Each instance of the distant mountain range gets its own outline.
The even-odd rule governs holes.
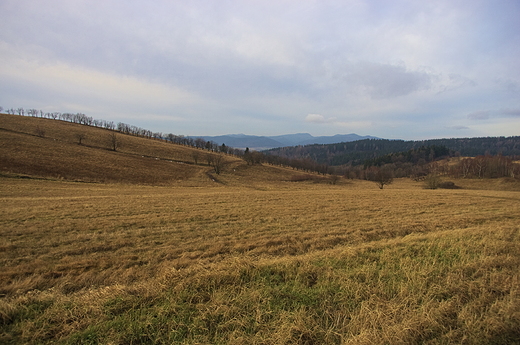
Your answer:
[[[234,134],[218,136],[199,136],[207,141],[212,141],[218,144],[219,146],[223,144],[230,147],[244,149],[247,147],[253,150],[259,151],[264,150],[281,147],[318,144],[331,144],[343,142],[348,142],[366,139],[380,139],[372,136],[361,136],[353,133],[351,134],[340,134],[332,136],[319,136],[315,137],[308,133],[298,133],[296,134],[292,134],[273,136],[257,136],[241,134]]]

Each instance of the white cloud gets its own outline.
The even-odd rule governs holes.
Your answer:
[[[305,119],[306,122],[313,123],[329,123],[337,121],[335,117],[327,118],[322,115],[318,114],[308,114]]]
[[[48,102],[56,106],[57,99],[68,99],[69,103],[83,104],[84,108],[94,108],[98,105],[111,103],[118,106],[124,112],[132,113],[131,107],[146,108],[166,108],[192,104],[198,100],[197,96],[178,87],[131,76],[124,76],[67,64],[62,62],[39,62],[34,60],[7,58],[3,60],[8,63],[0,65],[0,79],[24,85],[31,85],[31,89],[39,89],[47,95],[52,95]],[[0,53],[5,56],[10,56],[6,53],[14,48],[8,49],[3,44],[0,48]]]

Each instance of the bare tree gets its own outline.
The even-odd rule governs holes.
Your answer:
[[[213,165],[214,171],[218,176],[222,171],[222,169],[224,164],[223,155],[221,154],[217,154],[213,159]]]
[[[193,150],[191,154],[192,157],[194,161],[195,165],[199,164],[198,163],[198,161],[200,157],[200,152],[195,150]]]
[[[209,166],[213,165],[214,157],[214,155],[208,153],[205,157],[208,165]]]
[[[390,168],[385,166],[379,167],[373,166],[369,168],[365,172],[367,180],[372,181],[376,183],[380,189],[383,189],[385,185],[390,185],[393,181],[393,172]]]
[[[86,136],[87,135],[83,132],[79,132],[75,134],[76,139],[78,140],[78,144],[81,145],[82,145],[83,140],[85,140]]]
[[[196,138],[194,142],[195,147],[201,149],[203,149],[205,147],[206,141],[202,138]]]
[[[329,180],[332,185],[336,185],[339,180],[340,180],[340,176],[336,174],[333,174],[331,175]]]
[[[118,147],[119,149],[120,144],[119,140],[116,134],[117,133],[110,133],[109,137],[109,141],[110,149],[113,151],[117,151]]]
[[[28,109],[27,112],[28,115],[35,117],[37,117],[38,113],[38,110],[36,109]]]
[[[438,189],[441,182],[439,177],[438,174],[434,173],[429,173],[424,180],[424,187],[427,189]]]

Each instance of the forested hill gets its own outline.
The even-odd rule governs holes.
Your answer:
[[[333,166],[337,166],[347,164],[357,165],[364,164],[366,160],[373,159],[388,154],[407,151],[425,146],[443,146],[451,150],[461,156],[475,156],[487,154],[495,155],[500,154],[507,156],[520,155],[520,136],[513,137],[494,137],[472,138],[444,139],[437,139],[417,141],[413,141],[378,139],[368,139],[350,142],[322,145],[312,145],[278,148],[265,151],[263,152],[268,155],[275,155],[292,159],[300,159],[309,158],[320,164],[325,164]]]

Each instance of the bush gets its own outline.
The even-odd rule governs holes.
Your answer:
[[[438,176],[434,174],[429,174],[431,175],[426,176],[424,180],[424,185],[426,189],[435,189],[439,188],[440,180],[439,176]]]
[[[446,182],[439,183],[438,188],[447,189],[459,189],[462,187],[455,185],[455,183],[451,181],[444,181]]]

